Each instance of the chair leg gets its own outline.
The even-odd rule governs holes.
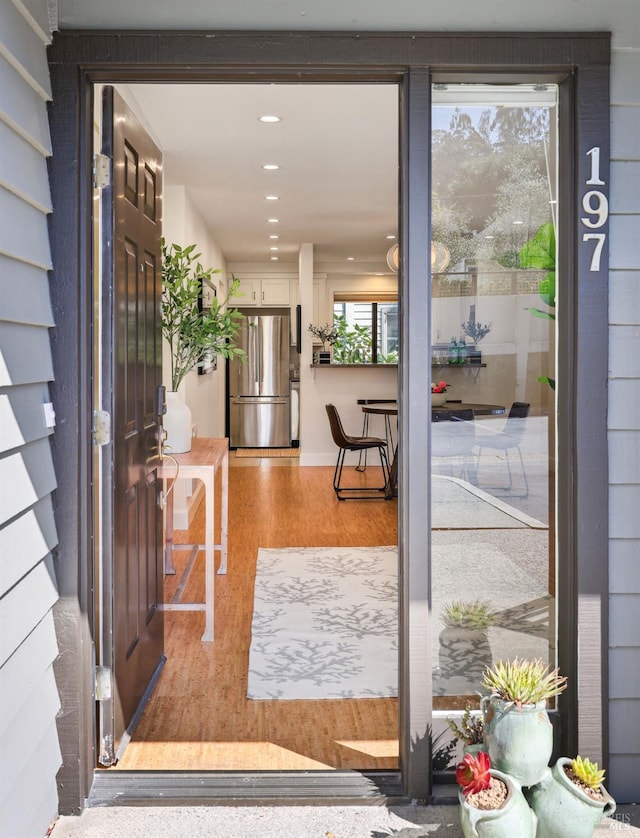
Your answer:
[[[341,501],[348,500],[360,500],[389,499],[390,495],[391,473],[388,460],[384,446],[380,445],[378,449],[380,457],[383,481],[382,486],[368,487],[343,487],[341,483],[343,468],[347,449],[340,448],[333,478],[333,486],[337,499]]]
[[[366,471],[367,463],[367,459],[368,449],[363,449],[359,453],[358,463],[355,470],[363,472]],[[362,436],[364,437],[368,436],[369,414],[365,412],[363,420]]]
[[[509,448],[504,449],[509,481],[506,486],[489,486],[484,488],[491,489],[500,491],[511,492],[513,484],[513,477],[510,463]],[[526,472],[520,446],[514,444],[513,448],[517,450],[519,456],[525,490],[525,494],[517,496],[527,498],[529,493],[528,481],[526,476]],[[485,447],[479,446],[476,469],[476,477],[478,477],[481,454]],[[480,486],[478,479],[477,485]]]

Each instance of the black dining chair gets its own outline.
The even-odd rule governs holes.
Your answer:
[[[518,455],[521,467],[524,487],[524,498],[528,497],[529,490],[527,476],[521,449],[521,443],[526,427],[525,420],[529,414],[530,404],[522,402],[513,402],[503,429],[498,432],[478,434],[476,438],[477,455],[476,474],[479,470],[480,460],[483,449],[504,452],[508,476],[508,484],[504,486],[491,486],[486,488],[508,492],[512,492],[513,480],[509,451],[515,450]]]
[[[390,471],[387,453],[387,441],[378,437],[360,436],[351,436],[345,433],[338,411],[333,404],[327,404],[326,408],[333,440],[339,449],[333,480],[333,487],[338,500],[345,500],[386,499],[390,483]],[[342,482],[342,475],[346,453],[368,451],[376,448],[379,453],[382,470],[383,482],[382,486],[368,487],[343,487]]]

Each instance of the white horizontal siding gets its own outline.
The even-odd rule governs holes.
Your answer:
[[[49,12],[46,4],[40,0],[13,0],[15,6],[23,15],[23,16],[43,42],[49,43],[51,39],[49,23]]]
[[[611,698],[617,699],[622,698],[635,700],[640,694],[640,670],[635,665],[635,649],[627,647],[613,648],[610,655],[610,667],[611,673],[614,677],[615,687],[612,683]]]
[[[50,447],[48,438],[31,443],[0,459],[0,523],[3,524],[33,505],[55,489],[56,483]]]
[[[18,196],[4,188],[0,188],[0,217],[4,222],[0,229],[0,252],[25,262],[47,269],[51,269],[51,260],[46,213],[23,200]]]
[[[640,322],[640,271],[624,271],[618,270],[611,273],[611,302],[609,312],[609,320],[611,325],[634,325]]]
[[[621,160],[611,162],[611,196],[610,209],[613,214],[632,213],[637,212],[637,195],[635,189],[637,184],[640,180],[640,161]]]
[[[15,727],[20,717],[21,709],[45,673],[50,673],[53,663],[57,656],[57,645],[55,641],[53,616],[49,611],[27,637],[18,649],[0,669],[0,736],[3,736],[7,728]]]
[[[640,594],[640,539],[615,539],[611,541],[609,557],[609,585],[611,594]],[[637,671],[640,675],[640,666]]]
[[[53,372],[48,329],[35,326],[28,326],[0,321],[0,388],[53,380]]]
[[[32,570],[38,563],[44,559],[57,543],[57,535],[52,513],[51,496],[47,495],[9,523],[0,530],[0,570],[0,597],[6,593]]]
[[[51,152],[47,112],[50,89],[46,53],[49,37],[47,0],[0,0],[0,626],[0,752],[6,756],[0,763],[0,834],[20,838],[44,836],[58,809],[56,776],[62,762],[56,720],[60,705],[53,667],[58,651],[52,610],[58,596],[51,552],[57,542],[51,495],[56,485],[43,403],[50,401],[48,383],[53,377],[49,330],[53,323],[47,272],[51,265],[47,220],[51,207],[46,158]]]
[[[57,790],[55,777],[51,771],[51,766],[60,764],[62,759],[55,725],[49,725],[29,755],[29,759],[23,762],[20,772],[16,770],[12,776],[13,782],[6,797],[6,802],[0,805],[0,835],[16,838],[40,838],[47,834],[47,830],[57,813]]]
[[[6,593],[0,601],[0,623],[4,627],[0,637],[0,666],[19,648],[25,638],[46,615],[58,599],[52,560],[48,558],[41,562],[16,586]]]
[[[7,123],[0,121],[0,185],[9,191],[13,192],[42,211],[49,212],[51,207],[46,160],[46,156],[13,130]]]
[[[638,49],[614,51],[612,58],[611,97],[610,279],[609,288],[609,535],[609,721],[610,733],[608,786],[614,797],[623,802],[640,800],[640,632],[637,615],[640,610],[640,424],[640,353],[638,349],[638,335],[640,331],[640,249],[637,242],[640,225],[640,58],[640,43]]]
[[[7,392],[0,392],[0,454],[27,443],[51,434],[51,429],[47,427],[45,415],[44,404],[50,404],[50,398],[47,384],[43,383],[10,388]]]
[[[34,30],[30,24],[12,2],[0,2],[0,52],[24,79],[26,83],[34,89],[44,99],[51,99],[51,90],[46,55],[41,34]]]
[[[45,154],[51,154],[51,144],[45,102],[41,95],[34,89],[28,86],[15,68],[8,63],[4,57],[0,54],[0,89],[2,93],[0,100],[0,119],[8,124]]]
[[[44,269],[24,263],[0,254],[0,321],[10,321],[28,324],[53,326],[53,317],[50,300],[48,275]]]

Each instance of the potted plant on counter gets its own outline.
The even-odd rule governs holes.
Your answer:
[[[328,323],[322,326],[317,326],[313,324],[309,324],[308,331],[321,341],[323,349],[318,354],[318,363],[323,364],[329,364],[331,360],[330,350],[327,349],[327,345],[332,346],[335,344],[338,337],[338,331],[335,325],[329,325]]]
[[[495,767],[512,776],[523,786],[531,786],[540,781],[544,775],[550,760],[553,744],[553,733],[546,706],[548,700],[562,692],[566,687],[566,678],[538,659],[530,660],[516,658],[512,661],[500,661],[484,672],[483,685],[492,694],[481,699],[485,727],[484,736],[487,750]]]
[[[483,324],[479,323],[475,318],[474,313],[475,306],[472,306],[472,310],[469,320],[461,324],[462,329],[464,334],[472,340],[473,344],[473,348],[467,351],[467,356],[470,364],[480,365],[482,360],[482,353],[477,347],[479,342],[491,331],[491,323]]]
[[[483,751],[476,754],[466,754],[456,769],[456,779],[460,787],[458,794],[460,806],[461,825],[465,838],[478,838],[484,836],[488,838],[533,838],[536,834],[536,815],[528,805],[518,782],[513,778],[492,768],[489,755]]]
[[[573,838],[591,838],[604,815],[612,815],[617,805],[602,784],[605,776],[604,770],[599,770],[597,763],[591,763],[589,759],[578,756],[573,760],[567,757],[560,757],[552,768],[548,768],[540,782],[527,790],[526,795],[530,805],[538,817],[537,838],[564,838],[569,835]]]
[[[225,358],[243,356],[243,351],[234,345],[233,339],[239,328],[242,315],[235,309],[227,308],[229,298],[238,294],[239,281],[233,276],[227,296],[223,299],[214,296],[208,308],[204,310],[201,303],[203,283],[210,281],[213,274],[221,273],[221,269],[204,268],[198,261],[200,254],[195,252],[196,244],[183,247],[176,244],[168,245],[162,238],[162,289],[161,320],[162,334],[169,346],[171,389],[167,394],[167,412],[162,421],[167,434],[167,445],[173,453],[188,452],[191,447],[191,415],[188,407],[179,397],[177,391],[185,376],[207,356],[219,355]]]

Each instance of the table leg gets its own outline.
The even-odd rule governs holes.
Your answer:
[[[214,582],[215,578],[214,565],[215,543],[214,529],[215,519],[215,476],[212,468],[202,478],[205,489],[205,629],[201,641],[214,641]]]
[[[165,511],[165,540],[164,563],[164,573],[167,575],[175,575],[176,571],[173,559],[174,508],[173,497],[173,491],[170,491],[166,500]]]
[[[227,568],[228,530],[228,478],[229,460],[227,451],[222,461],[221,480],[221,528],[220,547],[221,559],[218,574],[227,574]]]

